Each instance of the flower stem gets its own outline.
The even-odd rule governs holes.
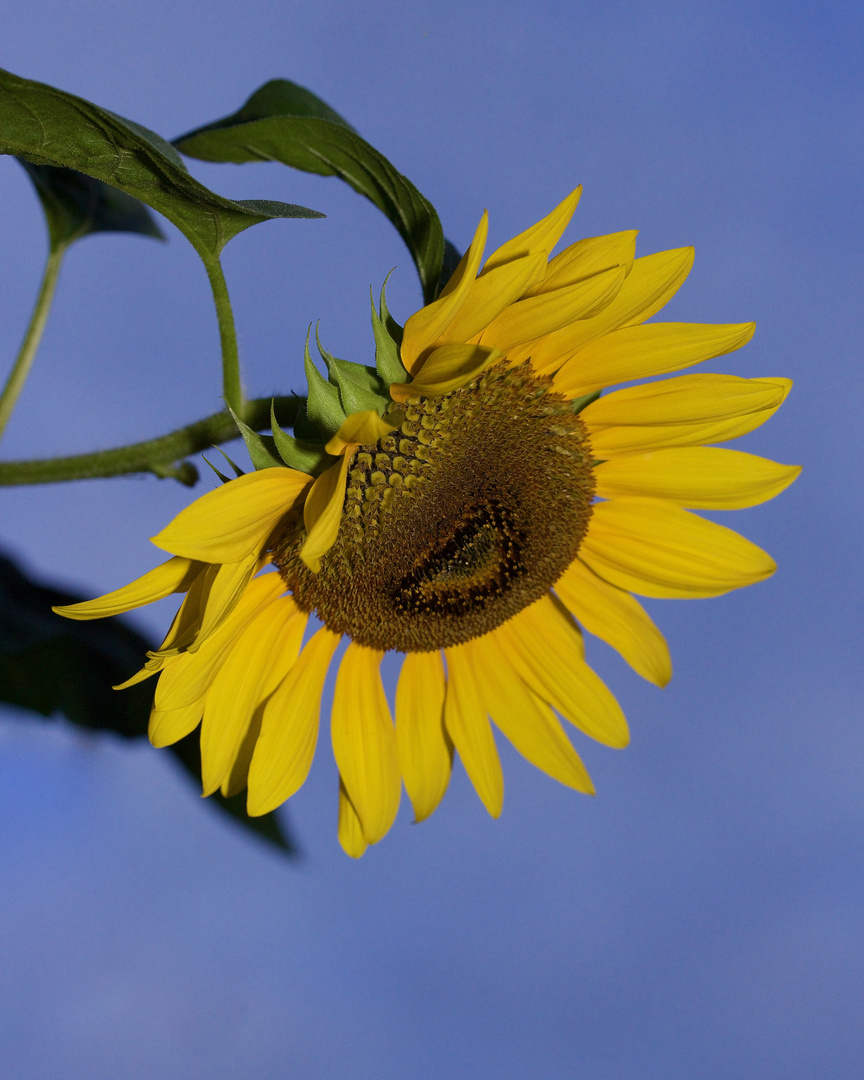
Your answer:
[[[164,436],[119,448],[68,457],[8,462],[0,462],[0,486],[33,484],[108,477],[149,471],[161,477],[169,476],[188,484],[194,483],[197,473],[191,464],[173,466],[177,461],[217,444],[239,438],[238,428],[227,410],[212,415]],[[253,399],[245,404],[246,422],[255,430],[269,428],[271,399],[274,403],[278,423],[282,426],[292,426],[304,399],[296,396]]]
[[[198,249],[205,265],[210,283],[218,320],[222,359],[222,372],[223,398],[239,417],[243,418],[246,405],[240,376],[239,357],[235,326],[230,299],[223,271],[218,257],[207,254]]]
[[[0,396],[0,440],[25,383],[40,343],[55,292],[60,268],[67,245],[59,244],[49,251],[40,289],[22,345],[15,362]]]

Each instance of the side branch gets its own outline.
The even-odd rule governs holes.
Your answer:
[[[60,458],[0,462],[0,486],[61,482],[82,479],[102,478],[142,472],[152,472],[160,476],[171,476],[185,483],[193,482],[197,475],[193,466],[173,468],[174,463],[216,444],[227,442],[240,437],[236,424],[226,409],[162,437],[114,449]],[[282,427],[292,427],[304,398],[296,396],[252,399],[245,404],[244,419],[255,430],[270,428],[270,403],[274,400],[277,420]]]

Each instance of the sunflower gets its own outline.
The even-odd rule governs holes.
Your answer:
[[[584,660],[583,629],[609,643],[641,676],[662,687],[672,669],[665,640],[635,596],[684,598],[716,596],[767,578],[776,569],[771,557],[743,537],[690,511],[743,508],[770,499],[791,483],[800,469],[713,445],[753,431],[777,410],[791,387],[788,379],[692,373],[645,383],[739,348],[751,338],[755,326],[646,323],[678,290],[693,262],[689,247],[635,259],[635,231],[581,240],[549,259],[579,200],[579,188],[545,218],[483,259],[487,228],[485,213],[464,257],[437,299],[398,327],[382,302],[372,309],[376,366],[338,360],[320,347],[327,379],[305,354],[310,396],[292,437],[273,425],[270,466],[231,480],[186,507],[152,542],[173,557],[131,584],[94,601],[56,609],[70,618],[89,619],[121,613],[175,593],[185,595],[164,642],[124,686],[158,674],[149,732],[155,747],[171,744],[200,726],[204,794],[247,792],[249,814],[266,814],[292,796],[305,781],[315,752],[323,684],[341,644],[331,717],[332,746],[340,777],[338,835],[345,852],[357,858],[389,830],[397,814],[403,782],[418,821],[431,815],[447,789],[456,751],[489,814],[501,814],[504,784],[491,721],[529,761],[565,785],[591,794],[593,785],[560,720],[611,747],[627,745],[628,726],[616,699]],[[379,665],[388,650],[403,654],[392,719]],[[634,385],[599,395],[616,382]]]

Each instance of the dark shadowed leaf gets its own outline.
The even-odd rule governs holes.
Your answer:
[[[35,187],[47,220],[52,249],[69,244],[85,236],[101,232],[120,232],[135,233],[163,240],[164,235],[143,203],[122,191],[75,170],[47,165],[37,165],[19,158]]]
[[[305,207],[273,201],[234,201],[216,195],[190,176],[177,152],[159,135],[80,98],[35,81],[23,79],[0,69],[0,153],[12,154],[37,165],[47,165],[76,170],[120,190],[160,212],[183,232],[203,258],[212,260],[232,237],[255,223],[274,218],[312,218],[324,216]]]
[[[384,156],[361,137],[338,114],[308,90],[286,79],[270,81],[254,93],[237,113],[186,134],[175,141],[175,146],[188,156],[216,162],[278,161],[301,170],[325,176],[337,176],[370,200],[389,218],[401,235],[416,264],[426,302],[433,300],[438,287],[444,253],[444,241],[439,218],[432,204]]]
[[[146,738],[154,683],[150,680],[117,693],[110,688],[140,667],[143,655],[153,644],[118,618],[85,622],[66,620],[51,611],[52,606],[79,602],[85,598],[32,581],[10,559],[0,556],[0,701],[47,717],[61,713],[74,724],[95,731],[110,731],[126,738]],[[245,812],[245,794],[225,799],[220,794],[209,799],[251,831],[291,854],[297,848],[275,813],[252,819]],[[200,790],[201,778],[197,732],[169,748]]]

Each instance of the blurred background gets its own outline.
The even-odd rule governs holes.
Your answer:
[[[800,480],[774,503],[721,518],[773,553],[780,570],[768,583],[712,601],[646,603],[671,644],[676,675],[665,692],[641,682],[614,653],[591,639],[588,657],[625,706],[634,740],[623,753],[576,739],[599,791],[593,800],[558,786],[500,743],[507,788],[503,818],[490,821],[460,767],[435,817],[414,828],[406,799],[392,833],[357,864],[336,843],[336,774],[326,734],[308,782],[286,810],[303,855],[291,861],[200,801],[168,753],[7,708],[0,715],[0,1038],[9,1079],[305,1078],[690,1080],[846,1080],[864,1070],[864,878],[861,675],[862,125],[862,8],[850,2],[507,2],[192,0],[37,2],[4,10],[0,66],[80,95],[171,138],[234,111],[266,79],[286,76],[315,90],[403,171],[438,208],[447,236],[464,249],[485,206],[490,212],[490,249],[541,217],[578,182],[586,189],[566,239],[638,227],[638,255],[693,243],[697,262],[663,320],[758,323],[754,342],[704,370],[793,377],[796,389],[775,419],[736,446],[805,467]],[[3,459],[84,452],[158,435],[221,408],[218,339],[204,271],[189,244],[164,221],[168,244],[126,234],[87,237],[69,253],[40,356],[2,444]],[[327,220],[264,222],[231,241],[224,256],[250,395],[302,391],[302,344],[309,321],[320,319],[323,344],[341,357],[366,362],[373,354],[368,295],[395,265],[388,296],[400,322],[421,304],[413,266],[395,231],[377,210],[342,184],[272,165],[212,166],[190,160],[191,172],[221,195],[294,201],[327,213]],[[0,490],[0,544],[35,575],[93,596],[138,577],[160,558],[147,540],[193,497],[175,481],[140,477]],[[19,347],[45,258],[44,224],[31,184],[16,161],[0,157],[0,375]],[[174,606],[167,602],[136,614],[137,628],[161,638]]]

